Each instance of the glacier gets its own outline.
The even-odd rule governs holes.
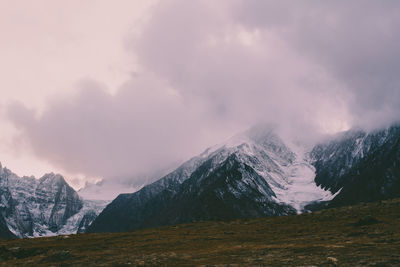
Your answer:
[[[330,201],[340,192],[334,194],[330,191],[319,186],[315,182],[316,170],[309,155],[310,149],[300,142],[296,142],[289,138],[284,138],[277,135],[274,128],[270,126],[258,125],[244,132],[234,136],[223,143],[208,149],[205,155],[209,155],[218,150],[224,148],[234,150],[246,156],[243,158],[256,157],[259,161],[256,165],[250,160],[245,160],[244,162],[255,169],[255,171],[267,181],[275,194],[274,198],[275,202],[287,204],[296,209],[297,213],[301,213],[305,211],[305,206],[313,202]]]

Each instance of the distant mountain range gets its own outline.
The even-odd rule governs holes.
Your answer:
[[[396,125],[385,129],[368,132],[360,130],[353,130],[338,134],[310,149],[281,138],[272,127],[258,126],[234,137],[222,144],[209,148],[201,154],[189,160],[164,177],[134,193],[121,194],[115,199],[99,214],[106,202],[84,201],[59,175],[49,174],[38,180],[30,177],[19,178],[9,170],[0,167],[0,233],[2,237],[18,236],[25,237],[74,233],[79,232],[118,232],[150,227],[207,220],[226,220],[295,214],[323,208],[400,197],[400,126]]]
[[[73,188],[68,185],[62,176],[51,173],[45,175],[39,179],[32,177],[19,177],[8,169],[4,168],[0,165],[0,237],[10,238],[11,237],[34,237],[76,233],[85,231],[87,227],[95,218],[93,214],[97,215],[105,206],[109,202],[99,201],[91,201],[81,199]]]

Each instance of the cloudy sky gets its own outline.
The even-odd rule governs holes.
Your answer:
[[[371,0],[336,1],[200,0],[116,0],[24,1],[0,0],[0,123],[0,161],[19,175],[40,175],[49,171],[61,172],[77,189],[83,182],[103,178],[114,181],[140,177],[165,169],[254,124],[262,122],[274,123],[286,131],[306,140],[321,134],[332,133],[356,126],[369,129],[384,126],[400,119],[400,2]]]

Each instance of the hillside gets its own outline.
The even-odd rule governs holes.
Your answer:
[[[367,265],[372,266],[400,266],[400,198],[381,202],[363,203],[353,206],[329,209],[307,214],[246,220],[226,221],[212,221],[181,225],[147,229],[124,233],[83,234],[64,236],[0,241],[0,266],[47,266],[51,265],[64,266],[212,266],[258,266],[262,265],[275,266],[345,266]]]

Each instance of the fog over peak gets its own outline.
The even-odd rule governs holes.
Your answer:
[[[277,125],[288,135],[310,142],[322,134],[331,133],[355,126],[371,129],[392,123],[400,118],[400,53],[397,46],[400,40],[400,2],[392,1],[259,1],[255,0],[203,1],[166,0],[157,2],[152,9],[148,20],[140,30],[127,34],[125,46],[139,67],[125,83],[111,94],[101,80],[84,79],[74,96],[51,99],[42,113],[36,115],[22,104],[14,104],[8,108],[9,118],[19,130],[24,140],[28,142],[37,156],[68,172],[110,179],[140,179],[150,173],[159,171],[199,153],[204,149],[256,124],[265,122]]]

